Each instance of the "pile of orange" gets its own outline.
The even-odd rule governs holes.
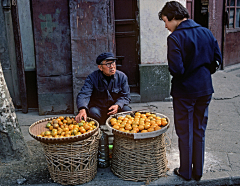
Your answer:
[[[96,127],[95,122],[93,121],[87,122],[83,120],[82,120],[78,123],[76,122],[74,118],[60,116],[56,119],[54,119],[50,121],[46,124],[46,128],[50,129],[46,131],[41,133],[42,134],[38,135],[37,136],[49,138],[58,138],[69,137],[83,134],[91,131],[95,129]]]
[[[134,116],[128,115],[124,116],[120,116],[117,118],[111,118],[110,121],[111,124],[114,129],[124,132],[131,133],[141,133],[152,132],[160,129],[168,124],[168,123],[167,119],[163,117],[163,118],[160,117],[150,113],[149,112],[145,113],[136,112]]]

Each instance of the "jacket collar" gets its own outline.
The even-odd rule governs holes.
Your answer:
[[[196,23],[196,22],[191,19],[187,19],[189,20],[182,21],[179,25],[176,30],[178,30],[188,28],[200,27],[201,25]]]
[[[98,71],[99,75],[100,73],[101,79],[105,79],[103,75],[103,72],[102,71],[98,69]],[[116,79],[116,77],[117,69],[116,72],[113,76],[114,79]]]

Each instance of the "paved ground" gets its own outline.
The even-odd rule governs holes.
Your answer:
[[[177,136],[176,136],[173,124],[173,110],[171,101],[165,102],[135,103],[131,104],[133,110],[150,109],[155,112],[161,113],[168,116],[171,121],[171,125],[167,132],[167,138],[169,146],[167,148],[167,157],[169,170],[166,177],[162,177],[155,181],[149,183],[149,185],[240,185],[240,134],[239,136],[240,125],[240,65],[235,65],[224,69],[224,71],[219,71],[213,75],[213,81],[215,92],[213,96],[213,99],[210,105],[208,126],[206,132],[206,150],[204,172],[203,178],[199,182],[193,181],[187,182],[173,174],[173,169],[179,166],[179,157],[177,145]],[[111,172],[110,168],[99,169],[95,178],[91,181],[83,185],[85,186],[96,185],[100,186],[105,185],[119,185],[123,186],[128,185],[145,185],[145,182],[134,182],[121,180]],[[37,112],[30,110],[28,114],[24,114],[20,111],[17,112],[17,116],[24,136],[26,141],[34,140],[28,135],[28,129],[31,124],[41,119],[51,117],[50,115],[44,116],[39,116]],[[34,185],[49,185],[54,186],[59,184],[55,183],[45,184],[37,183]],[[150,105],[154,105],[151,108]]]

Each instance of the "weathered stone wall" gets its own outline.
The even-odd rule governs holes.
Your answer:
[[[3,161],[15,160],[19,160],[27,156],[28,156],[28,148],[25,142],[18,122],[17,119],[14,106],[7,87],[3,73],[1,63],[0,64],[0,160]]]

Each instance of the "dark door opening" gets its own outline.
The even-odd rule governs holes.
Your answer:
[[[138,68],[139,62],[139,34],[138,23],[136,18],[138,14],[137,0],[114,0],[115,27],[116,50],[116,57],[118,58],[117,63],[117,69],[124,72],[128,76],[128,80],[131,92],[139,93],[139,66]]]
[[[25,71],[26,87],[27,94],[27,98],[28,108],[38,108],[38,101],[37,90],[37,86],[36,71]]]
[[[194,3],[194,18],[195,22],[196,22],[202,26],[208,28],[209,21],[208,18],[209,14],[208,13],[209,0],[195,0]]]

